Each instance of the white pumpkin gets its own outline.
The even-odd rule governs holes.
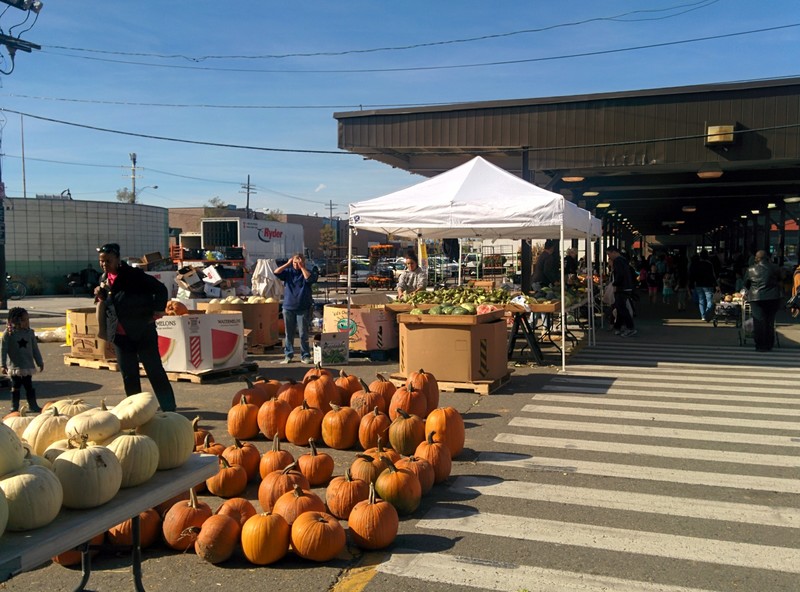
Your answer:
[[[36,415],[27,414],[28,407],[24,404],[20,409],[19,416],[6,417],[2,422],[7,425],[21,438],[24,431],[28,424],[32,422]]]
[[[137,428],[137,433],[149,436],[155,441],[159,450],[159,457],[158,470],[172,469],[183,465],[190,457],[194,449],[194,435],[191,421],[183,416],[175,412],[159,412],[148,422]]]
[[[24,466],[32,465],[36,465],[44,467],[52,470],[52,465],[51,461],[44,457],[34,454],[28,449],[26,449],[26,454],[24,460]]]
[[[77,446],[71,439],[65,438],[50,444],[44,452],[42,456],[51,463],[62,453],[67,450],[72,448],[76,448]]]
[[[84,441],[79,448],[68,450],[59,455],[53,463],[53,471],[63,486],[63,507],[75,509],[83,509],[97,507],[111,500],[118,493],[122,479],[122,468],[120,462],[112,451],[102,446],[87,446]]]
[[[9,513],[8,504],[4,493],[2,489],[0,489],[0,538],[5,531],[8,521]]]
[[[151,420],[158,411],[159,405],[157,398],[151,392],[143,392],[126,397],[110,411],[119,418],[122,430],[134,429]]]
[[[159,450],[155,441],[148,436],[131,432],[124,432],[112,440],[107,446],[117,457],[121,464],[123,473],[121,487],[123,488],[136,486],[149,480],[157,472],[159,457]]]
[[[23,433],[23,439],[31,445],[35,454],[42,455],[50,444],[65,437],[65,426],[69,420],[69,416],[61,414],[60,409],[54,405],[35,418],[27,427]]]
[[[4,493],[7,501],[9,517],[8,515],[7,531],[27,531],[47,525],[55,519],[61,509],[63,497],[63,489],[60,481],[52,471],[41,466],[31,465],[4,476],[0,481],[0,488]]]
[[[12,428],[5,424],[0,424],[0,476],[18,470],[23,466],[23,462],[26,452],[22,442],[19,437]]]
[[[89,441],[102,442],[110,439],[120,431],[120,422],[119,418],[107,409],[103,400],[101,407],[89,409],[70,418],[65,427],[65,432],[67,437],[78,441],[85,436]]]
[[[89,409],[95,407],[95,406],[85,402],[83,399],[77,398],[64,399],[48,405],[48,409],[53,406],[57,407],[61,414],[71,417]]]

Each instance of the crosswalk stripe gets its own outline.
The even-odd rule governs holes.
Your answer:
[[[797,420],[792,418],[787,418],[783,421],[736,418],[703,415],[677,414],[646,412],[598,409],[544,405],[526,405],[522,408],[522,412],[573,416],[578,415],[605,418],[654,421],[661,422],[702,424],[718,427],[741,427],[798,431]]]
[[[600,575],[579,573],[500,562],[483,560],[441,553],[424,553],[411,549],[395,549],[389,560],[377,566],[377,572],[407,578],[414,578],[422,582],[438,583],[503,592],[563,592],[567,590],[585,592],[668,592],[707,592],[700,589],[641,582]]]
[[[618,435],[639,436],[666,438],[675,438],[710,442],[782,446],[797,446],[800,453],[800,447],[797,442],[793,442],[791,436],[777,436],[745,433],[739,432],[719,432],[699,430],[626,425],[611,423],[607,424],[565,421],[561,420],[548,420],[536,418],[512,418],[508,425],[519,427],[526,427],[544,429],[577,431],[587,433],[598,433]]]
[[[449,487],[450,492],[467,495],[475,493],[499,497],[548,502],[627,511],[649,513],[770,526],[800,528],[800,509],[796,508],[766,506],[639,493],[614,490],[607,490],[505,480],[499,481],[496,477],[458,476]]]
[[[789,375],[783,371],[777,377],[773,371],[756,372],[751,370],[747,371],[738,371],[732,368],[724,368],[695,366],[682,369],[678,371],[673,368],[659,368],[637,369],[635,377],[652,376],[661,379],[667,378],[679,380],[689,378],[693,381],[713,381],[720,380],[730,382],[731,378],[741,378],[749,381],[758,380],[779,386],[794,386],[800,378],[800,373]],[[553,379],[568,380],[574,376],[610,376],[620,379],[624,379],[630,376],[630,371],[623,369],[619,366],[588,366],[571,364],[567,368],[567,372]]]
[[[781,478],[695,471],[678,469],[671,469],[643,466],[538,456],[534,457],[524,454],[492,452],[481,452],[478,456],[479,463],[521,468],[534,471],[556,472],[651,481],[688,484],[756,491],[769,491],[796,494],[800,493],[800,480],[795,478]]]
[[[687,411],[702,411],[776,416],[789,417],[800,417],[800,405],[796,408],[780,407],[750,407],[737,405],[733,406],[725,404],[732,402],[763,402],[763,400],[744,397],[726,396],[714,396],[712,400],[719,401],[719,403],[706,404],[685,402],[654,401],[633,398],[622,395],[597,396],[585,397],[582,393],[570,394],[536,394],[532,399],[537,402],[586,403],[595,406],[610,406],[641,407]],[[645,396],[651,394],[646,392]]]
[[[541,390],[549,392],[561,392],[579,394],[602,395],[608,395],[618,394],[640,396],[650,396],[728,401],[757,402],[795,405],[800,409],[800,400],[796,397],[750,397],[735,395],[708,394],[704,391],[695,392],[682,389],[669,391],[664,390],[640,389],[632,389],[615,387],[605,388],[574,386],[545,385]]]
[[[615,360],[606,353],[586,353],[585,349],[573,359],[578,363],[586,363],[592,360],[599,360],[606,364],[613,364],[630,367],[650,367],[654,365],[658,367],[681,366],[697,366],[698,362],[697,357],[692,355],[668,354],[653,356],[640,356],[637,349],[629,354],[635,359],[628,359],[622,358]],[[747,368],[755,370],[768,368],[795,369],[797,365],[797,355],[777,360],[765,360],[760,364],[751,359],[737,358],[721,355],[704,357],[703,362],[718,367],[726,364],[739,369]]]
[[[704,461],[790,468],[800,468],[800,458],[797,454],[791,455],[776,455],[729,451],[648,445],[579,439],[554,438],[514,434],[500,433],[494,438],[495,442],[531,447],[538,447],[610,453],[615,454],[657,456],[655,457]]]
[[[577,376],[553,378],[552,383],[568,383],[572,385],[584,385],[601,384],[628,387],[639,387],[647,389],[662,387],[669,385],[679,386],[683,390],[697,389],[702,391],[727,390],[731,389],[731,381],[716,380],[714,384],[698,384],[696,379],[672,380],[653,379],[641,381],[640,377],[633,378],[627,377],[592,378]],[[771,385],[765,386],[753,386],[748,384],[742,387],[749,393],[758,393],[796,395],[798,390],[796,385],[792,388],[779,388]]]
[[[727,541],[586,524],[515,516],[435,506],[415,525],[420,529],[466,532],[492,536],[611,551],[725,565],[792,573],[800,573],[800,549]]]

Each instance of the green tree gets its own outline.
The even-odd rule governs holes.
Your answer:
[[[324,225],[320,230],[319,246],[321,250],[329,255],[333,255],[333,251],[336,244],[336,236],[333,227],[329,225]]]
[[[116,198],[119,202],[126,203],[135,203],[135,197],[131,191],[127,188],[117,189]]]
[[[279,209],[272,209],[265,212],[266,220],[269,220],[279,222],[283,222],[283,212]]]

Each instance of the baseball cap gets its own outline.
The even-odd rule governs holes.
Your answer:
[[[114,254],[118,256],[120,255],[120,246],[115,243],[108,243],[96,248],[98,253],[109,253]]]

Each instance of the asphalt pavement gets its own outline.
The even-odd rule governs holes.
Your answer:
[[[441,403],[460,410],[467,425],[466,447],[447,482],[436,486],[412,516],[402,519],[397,540],[387,551],[363,553],[351,546],[333,561],[318,565],[291,556],[268,568],[255,568],[238,555],[219,567],[206,564],[192,553],[176,554],[159,545],[144,551],[143,582],[149,592],[195,589],[243,590],[269,586],[288,592],[303,590],[369,591],[564,590],[664,592],[745,591],[795,592],[800,586],[800,469],[797,464],[800,410],[800,324],[783,313],[779,319],[780,346],[770,353],[755,352],[751,340],[739,345],[741,334],[735,325],[707,323],[665,305],[640,302],[637,319],[638,336],[625,339],[599,329],[595,348],[582,345],[569,357],[567,374],[558,373],[556,348],[545,347],[547,366],[510,363],[511,381],[486,397],[470,392],[442,392]],[[34,378],[40,403],[69,396],[112,405],[124,397],[120,377],[114,372],[64,365],[64,344],[42,343],[46,371]],[[226,430],[227,410],[242,378],[227,377],[204,384],[174,382],[179,411],[188,417],[201,416],[201,423],[226,445],[233,443]],[[50,564],[0,585],[6,590],[71,590],[77,585],[81,571]],[[23,299],[37,331],[63,325],[66,310],[92,305],[86,296]],[[103,553],[94,560],[89,590],[115,590],[131,587],[128,554]],[[308,368],[300,364],[277,365],[282,356],[279,347],[254,358],[261,376],[299,380]],[[353,357],[345,370],[369,381],[376,375],[397,372],[397,360],[381,363]],[[339,474],[352,462],[354,451],[330,451]],[[0,415],[8,410],[8,390],[0,393]],[[245,496],[257,504],[257,484],[250,484]],[[261,437],[254,443],[263,453],[271,444]],[[286,444],[295,457],[308,450]],[[214,508],[222,502],[216,497],[202,496]]]

